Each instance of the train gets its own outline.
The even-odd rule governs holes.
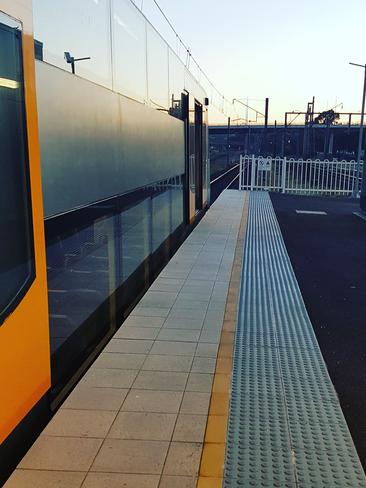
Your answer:
[[[209,101],[205,91],[186,66],[131,0],[65,0],[61,3],[42,0],[0,0],[0,161],[2,170],[0,204],[0,485],[4,482],[26,451],[176,250],[208,208],[210,198],[208,140],[208,119]]]

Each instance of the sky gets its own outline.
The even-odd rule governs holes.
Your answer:
[[[362,68],[350,66],[349,62],[366,64],[366,0],[157,0],[184,42],[191,50],[192,54],[217,88],[230,100],[234,98],[240,99],[263,112],[265,97],[269,97],[269,121],[283,123],[285,111],[300,110],[305,111],[308,103],[315,95],[315,110],[320,111],[332,108],[337,104],[344,103],[336,107],[338,111],[360,111],[361,107],[364,72]],[[152,23],[164,34],[164,26],[152,0],[134,0]],[[254,118],[254,114],[249,114],[249,118]]]

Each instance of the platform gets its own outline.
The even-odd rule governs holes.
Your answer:
[[[121,488],[155,488],[194,487],[197,481],[217,356],[224,319],[231,274],[246,194],[227,190],[221,195],[161,273],[125,322],[65,402],[25,457],[5,486],[9,488],[51,488]],[[237,282],[241,272],[237,269]]]
[[[366,488],[366,480],[303,301],[268,193],[250,193],[227,190],[218,199],[164,269],[40,436],[5,486],[9,488],[170,488],[209,488],[263,487],[298,488]]]
[[[298,286],[270,198],[268,193],[251,193],[235,349],[230,417],[228,432],[224,488],[240,487],[327,488],[366,487],[366,479],[340,406],[338,398],[331,381]]]

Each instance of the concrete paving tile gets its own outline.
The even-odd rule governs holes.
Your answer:
[[[60,409],[48,424],[42,434],[50,436],[83,437],[103,438],[107,435],[108,431],[116,416],[116,412],[106,411],[80,410],[66,409]]]
[[[188,355],[188,357],[184,356],[152,355],[148,355],[142,369],[144,370],[157,371],[184,372],[189,372],[191,368],[193,357]]]
[[[138,340],[130,339],[112,339],[105,348],[103,352],[129,353],[142,354],[147,354],[151,348],[153,341],[151,340],[146,340],[142,339]]]
[[[159,276],[163,278],[168,278],[183,279],[185,280],[188,276],[190,271],[188,270],[181,271],[179,270],[163,270]]]
[[[205,318],[205,322],[212,321],[222,321],[224,320],[225,310],[218,310],[208,309]]]
[[[158,335],[157,340],[162,341],[174,341],[193,342],[197,342],[200,336],[200,331],[190,330],[162,328]]]
[[[170,446],[163,472],[166,475],[191,476],[197,476],[199,467],[202,445],[203,444],[197,443],[172,442]]]
[[[46,471],[36,470],[29,470],[17,469],[3,486],[3,488],[28,488],[32,487],[39,488],[80,488],[86,473],[78,472]]]
[[[131,389],[120,411],[150,412],[173,413],[177,413],[179,410],[181,402],[183,396],[183,392],[155,390],[145,390]]]
[[[133,326],[129,327],[122,325],[113,338],[118,339],[149,339],[154,340],[158,334],[161,328],[143,327]]]
[[[226,295],[228,293],[229,287],[229,281],[218,281],[214,283],[213,293],[222,293]]]
[[[196,291],[199,293],[202,290],[208,291],[212,292],[215,282],[215,280],[201,280],[197,279],[195,280],[186,280],[184,286],[183,286],[181,291],[183,292],[192,293]]]
[[[178,296],[178,300],[191,301],[207,302],[210,300],[211,294],[211,290],[202,290],[202,289],[199,291],[193,291],[191,290],[190,292],[184,291],[186,292],[180,292]]]
[[[124,322],[122,326],[131,327],[137,326],[138,327],[147,327],[158,328],[162,327],[163,324],[165,320],[165,317],[148,316],[130,315]]]
[[[109,353],[103,352],[97,359],[93,366],[97,368],[105,369],[103,368],[122,369],[141,369],[142,364],[145,360],[146,356],[145,354],[114,353]]]
[[[193,361],[192,368],[191,372],[206,373],[214,373],[215,371],[216,360],[215,358],[211,358],[201,357],[196,356]]]
[[[201,329],[201,335],[200,333],[199,342],[202,343],[217,343],[217,345],[220,341],[221,331],[220,329],[214,330]]]
[[[138,375],[133,385],[134,389],[161,390],[179,391],[183,391],[185,387],[188,373],[178,372],[173,372],[145,371],[141,371]]]
[[[86,374],[80,382],[80,385],[93,387],[120,388],[130,388],[134,381],[138,372],[137,370],[127,370],[107,368],[106,369],[92,368]]]
[[[155,341],[155,342],[151,349],[150,354],[159,355],[175,355],[190,356],[194,356],[196,349],[196,343],[189,342],[169,341]]]
[[[185,318],[202,320],[204,319],[206,314],[206,310],[196,309],[191,309],[181,308],[173,307],[168,315],[168,319],[179,318]]]
[[[180,413],[178,416],[174,431],[173,437],[173,441],[192,442],[203,442],[204,438],[207,419],[206,415],[188,414],[184,414]]]
[[[145,475],[131,474],[109,473],[98,473],[94,472],[88,474],[81,488],[158,488],[160,476],[158,475]]]
[[[213,374],[194,373],[190,373],[186,387],[186,391],[207,392],[211,392],[212,383],[213,379]]]
[[[196,356],[203,357],[207,357],[216,358],[218,349],[218,344],[212,343],[199,343],[197,346],[196,352]]]
[[[202,326],[203,326],[204,320],[203,318],[199,319],[187,318],[183,317],[169,318],[171,317],[167,318],[163,326],[163,328],[175,329],[196,330],[201,330]]]
[[[205,279],[214,281],[215,280],[217,276],[217,272],[215,271],[211,272],[207,271],[206,272],[193,270],[193,271],[189,273],[188,278],[190,280],[194,280],[195,278],[201,280],[205,280]]]
[[[151,291],[147,291],[143,297],[140,302],[141,307],[167,308],[171,307],[174,303],[177,297],[177,293],[175,292]]]
[[[221,330],[223,326],[224,319],[223,318],[223,313],[221,316],[213,318],[210,316],[206,317],[203,324],[203,330],[209,331],[210,330]]]
[[[211,298],[210,302],[209,302],[207,311],[211,312],[212,311],[216,310],[220,311],[224,311],[226,307],[226,298],[225,300],[221,300],[213,299]]]
[[[76,387],[62,405],[61,409],[99,410],[118,411],[127,395],[129,389],[107,388],[88,387],[84,386],[78,385]]]
[[[132,311],[130,316],[143,317],[157,317],[164,318],[168,316],[171,307],[163,308],[152,307],[142,306],[139,303]]]
[[[180,413],[187,414],[196,414],[207,415],[209,409],[210,403],[210,393],[200,392],[192,392],[186,391],[183,396],[182,405],[181,403]]]
[[[166,278],[157,278],[152,284],[149,290],[156,291],[157,291],[179,292],[184,284],[184,280],[182,279]]]
[[[41,435],[22,460],[18,466],[22,469],[51,470],[62,471],[87,471],[90,467],[102,443],[102,439],[67,437],[56,437]]]
[[[119,412],[107,436],[111,438],[126,439],[155,440],[168,441],[171,439],[177,415],[177,414],[142,412]]]
[[[204,310],[204,311],[208,308],[209,301],[203,301],[187,299],[182,299],[178,297],[172,308],[173,312],[176,309],[183,309]]]
[[[197,479],[196,477],[176,476],[167,476],[163,475],[160,482],[159,488],[196,488]]]
[[[222,307],[222,303],[226,304],[227,302],[227,293],[218,293],[213,292],[210,298],[210,305],[214,304],[219,303],[220,307],[220,310]],[[211,305],[211,309],[213,308]]]
[[[119,472],[141,474],[161,474],[168,449],[169,443],[158,441],[134,440],[106,439],[101,448],[91,468],[91,471],[107,472]]]

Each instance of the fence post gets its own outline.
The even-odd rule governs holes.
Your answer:
[[[285,193],[286,187],[286,178],[287,162],[286,157],[283,158],[282,175],[282,193]]]
[[[242,183],[243,165],[243,158],[242,154],[240,154],[239,169],[239,182],[238,180],[239,186],[239,190],[242,190]]]
[[[252,158],[251,176],[251,190],[252,192],[254,188],[255,170],[255,157],[253,153]]]

